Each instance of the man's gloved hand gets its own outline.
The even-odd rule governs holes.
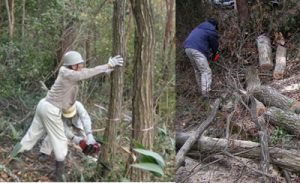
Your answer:
[[[92,134],[90,132],[87,136],[87,143],[88,145],[93,144],[97,143],[96,142]]]
[[[216,54],[215,54],[212,60],[213,62],[217,62],[220,57],[220,54],[218,53]]]
[[[123,66],[123,58],[119,55],[118,55],[114,57],[110,57],[108,63],[108,65],[112,68],[116,66]]]
[[[217,62],[219,60],[220,56],[220,48],[218,48],[216,52],[212,54],[210,58],[211,58],[213,62]]]
[[[81,148],[83,153],[87,155],[92,155],[90,154],[98,153],[100,150],[100,145],[98,143],[90,144],[88,145],[85,140],[81,140],[79,144],[79,145]]]

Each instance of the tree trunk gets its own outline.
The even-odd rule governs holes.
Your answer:
[[[166,19],[165,29],[164,36],[163,49],[162,53],[163,57],[162,59],[164,64],[162,71],[163,75],[162,76],[162,80],[168,80],[172,74],[171,72],[174,64],[174,60],[170,59],[171,55],[173,49],[172,42],[174,35],[175,30],[174,32],[175,27],[173,26],[174,24],[174,10],[174,4],[175,0],[165,0],[167,12]]]
[[[238,13],[240,21],[240,23],[242,26],[246,24],[248,22],[249,18],[249,13],[248,4],[247,0],[236,0],[236,6]]]
[[[276,59],[275,68],[273,74],[274,79],[282,79],[284,77],[286,66],[286,50],[288,50],[284,47],[280,45],[278,45],[276,52]]]
[[[261,35],[256,39],[258,49],[259,57],[259,64],[262,69],[270,70],[273,69],[272,52],[271,48],[271,44],[270,40],[267,36],[263,35]]]
[[[280,93],[275,89],[269,86],[262,86],[258,87],[253,90],[253,94],[255,98],[263,103],[264,105],[269,106],[274,106],[284,110],[289,110],[294,103],[296,102],[295,100],[285,96]]]
[[[14,14],[14,0],[5,0],[6,6],[8,17],[8,23],[9,23],[8,27],[9,37],[11,41],[13,39],[14,29],[14,21],[15,23]]]
[[[151,5],[150,0],[146,0],[142,1],[138,0],[131,0],[131,4],[133,12],[136,22],[136,35],[134,49],[135,50],[134,57],[134,71],[133,94],[133,99],[132,103],[133,107],[133,117],[132,126],[133,126],[131,147],[133,148],[135,142],[143,145],[147,149],[151,150],[153,146],[154,130],[153,105],[153,87],[152,83],[153,79],[154,51],[155,43],[154,43],[153,18]],[[149,179],[149,174],[139,169],[133,168],[130,173],[130,181],[145,181]]]
[[[22,39],[24,39],[25,33],[25,17],[26,13],[25,15],[26,11],[26,0],[22,0]]]
[[[280,127],[297,136],[298,137],[300,137],[300,116],[290,111],[285,111],[275,107],[270,107],[264,115],[265,115],[266,119],[270,121],[273,124]]]
[[[183,164],[186,153],[188,152],[190,148],[195,142],[203,133],[209,126],[213,121],[214,119],[220,104],[221,100],[219,99],[217,99],[214,104],[212,111],[209,116],[192,134],[189,138],[180,149],[176,156],[176,169],[177,169]]]
[[[211,154],[221,152],[227,147],[228,152],[236,155],[236,156],[253,159],[260,159],[260,144],[255,142],[239,140],[230,140],[217,138],[213,138],[202,136],[192,147],[191,151],[187,155],[195,158],[199,158],[199,154],[203,155],[204,154]],[[282,168],[295,172],[300,172],[300,154],[295,150],[287,150],[279,148],[273,147],[269,147],[270,163],[274,164]],[[189,137],[188,133],[176,133],[176,146],[182,146]]]
[[[108,117],[104,134],[104,143],[102,147],[102,151],[98,160],[98,171],[100,166],[104,164],[112,170],[113,170],[114,160],[116,160],[116,151],[115,153],[116,145],[117,128],[121,121],[121,116],[123,87],[124,70],[123,67],[118,67],[112,72],[111,81],[111,88],[110,103],[108,113]],[[124,34],[125,4],[126,1],[122,0],[115,0],[114,3],[113,26],[113,49],[112,56],[121,55],[124,59],[125,55],[124,49],[125,50]],[[101,177],[106,178],[108,171],[103,166],[100,172],[101,172]]]

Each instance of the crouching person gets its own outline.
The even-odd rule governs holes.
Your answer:
[[[99,152],[100,148],[100,146],[95,140],[92,134],[91,120],[89,115],[88,113],[81,102],[77,101],[76,101],[73,106],[72,106],[67,110],[63,111],[62,118],[64,126],[65,134],[67,138],[67,139],[80,146],[83,152],[83,153],[88,154],[86,155],[91,154]],[[39,160],[43,162],[48,160],[51,153],[55,144],[52,146],[49,136],[47,135],[43,142],[41,147],[40,149],[40,153]]]

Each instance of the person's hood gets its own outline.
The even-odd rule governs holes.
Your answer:
[[[214,25],[207,21],[206,21],[202,23],[197,26],[198,28],[203,29],[214,31],[216,31],[216,29]]]

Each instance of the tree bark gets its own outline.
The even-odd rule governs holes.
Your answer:
[[[280,93],[275,89],[269,86],[265,86],[261,85],[263,86],[258,87],[253,90],[253,94],[256,99],[260,101],[265,105],[268,106],[272,106],[277,107],[284,110],[289,110],[293,105],[296,101],[295,100],[283,95]]]
[[[260,169],[263,173],[268,174],[269,172],[269,157],[268,140],[268,136],[265,121],[264,116],[258,116],[257,113],[257,104],[261,103],[260,102],[256,100],[252,95],[250,99],[251,101],[250,105],[251,107],[251,116],[252,120],[260,131],[258,132],[260,139]],[[262,179],[263,179],[265,183],[267,183],[271,181],[268,176],[263,175]]]
[[[299,138],[300,136],[300,116],[290,111],[285,111],[281,109],[275,107],[271,107],[266,111],[267,112],[263,115],[267,118],[265,119],[270,121],[270,123],[271,123],[282,128],[295,135]]]
[[[123,90],[124,71],[123,67],[118,67],[112,72],[111,79],[111,91],[109,108],[108,113],[108,118],[106,122],[106,126],[104,134],[104,143],[102,147],[102,151],[98,160],[98,168],[100,168],[101,162],[106,166],[113,170],[113,167],[116,154],[115,150],[116,148],[116,144],[117,128],[120,124],[122,104],[123,96],[122,98]],[[126,1],[122,0],[114,0],[113,26],[113,47],[112,56],[121,55],[124,59],[125,55],[124,49],[125,50],[124,34],[125,4]],[[101,177],[106,177],[108,172],[103,166],[101,172]]]
[[[167,11],[166,17],[165,32],[164,32],[162,58],[164,65],[162,70],[161,70],[163,74],[162,76],[162,80],[168,80],[172,74],[172,70],[174,63],[172,59],[171,58],[170,59],[173,48],[172,41],[174,38],[175,27],[174,26],[174,22],[175,12],[174,14],[175,9],[174,7],[175,1],[173,0],[165,0],[166,7]]]
[[[25,15],[26,11],[26,0],[22,0],[22,39],[24,39],[25,33],[25,17],[26,13]]]
[[[255,142],[239,140],[230,140],[217,138],[213,138],[203,136],[192,146],[192,148],[187,155],[191,157],[198,157],[199,159],[199,154],[203,153],[209,154],[221,152],[227,147],[228,152],[236,155],[236,156],[253,159],[259,159],[260,155],[260,144]],[[287,150],[279,148],[273,147],[269,147],[270,159],[270,163],[274,164],[280,167],[288,170],[294,172],[300,172],[300,154],[295,150]],[[186,133],[176,133],[176,146],[182,146],[190,136]]]
[[[131,0],[131,4],[136,23],[136,35],[134,49],[135,49],[134,58],[134,68],[133,97],[132,106],[133,104],[132,138],[133,140],[131,144],[132,148],[135,142],[141,144],[147,149],[151,150],[153,146],[154,133],[153,102],[153,76],[154,54],[154,49],[155,45],[154,41],[153,20],[152,9],[151,5],[150,0],[146,0],[142,1],[138,0]],[[135,181],[144,181],[149,180],[149,174],[139,169],[133,168],[130,173],[130,180]]]
[[[249,17],[249,13],[248,4],[247,0],[236,0],[236,6],[238,13],[240,21],[240,23],[242,26],[246,24],[247,22],[248,24]]]
[[[273,74],[274,79],[282,79],[284,77],[286,66],[286,50],[288,50],[284,47],[280,45],[278,45],[276,52],[276,59],[275,68]]]
[[[258,71],[257,69],[253,67],[249,67],[246,72],[246,88],[247,92],[245,94],[247,95],[244,97],[248,98],[246,101],[248,101],[251,94],[252,96],[253,91],[257,88],[261,86],[261,82],[259,77],[258,75]],[[251,101],[253,106],[255,103],[255,110],[256,116],[261,116],[266,110],[266,108],[263,103],[259,101],[255,98]],[[243,91],[242,93],[244,93]]]
[[[258,74],[258,70],[256,68],[252,67],[248,67],[246,71],[245,77],[246,79],[246,88],[247,92],[250,92],[250,95],[255,88],[256,90],[256,88],[261,86],[261,82]]]
[[[220,104],[221,99],[217,99],[214,104],[213,107],[212,111],[209,116],[192,134],[189,138],[180,149],[176,156],[176,169],[177,169],[183,164],[186,153],[190,150],[191,147],[195,142],[203,133],[209,126],[213,121],[214,119]]]
[[[256,39],[258,49],[259,57],[259,64],[262,69],[270,70],[273,69],[272,52],[271,48],[271,44],[270,40],[267,36],[263,35],[261,35]]]
[[[9,23],[8,27],[9,37],[11,41],[13,39],[14,29],[15,18],[14,17],[14,0],[5,0],[6,7],[8,16],[8,23]]]

